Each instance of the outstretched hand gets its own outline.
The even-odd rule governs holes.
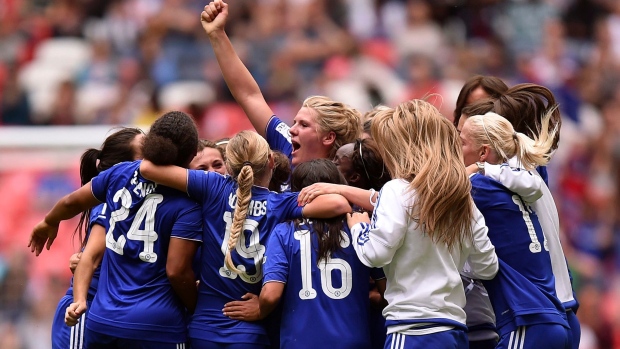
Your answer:
[[[31,250],[37,256],[42,252],[44,245],[48,251],[49,250],[58,233],[58,225],[52,225],[48,224],[44,219],[36,225],[31,234],[30,242],[29,242],[28,246]]]
[[[224,30],[225,25],[228,14],[228,4],[221,0],[214,0],[204,7],[204,9],[201,14],[201,23],[205,32],[209,35],[215,32]]]

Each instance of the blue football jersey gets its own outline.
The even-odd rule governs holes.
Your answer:
[[[240,300],[243,295],[249,292],[259,295],[263,277],[263,259],[268,236],[277,224],[290,219],[301,218],[302,208],[297,205],[297,193],[287,193],[279,194],[257,186],[252,186],[252,197],[245,222],[235,250],[232,254],[233,262],[242,273],[238,274],[225,267],[224,259],[227,250],[233,214],[237,199],[236,195],[237,183],[229,176],[223,176],[217,173],[195,170],[188,170],[188,183],[187,190],[190,196],[202,204],[202,213],[204,221],[204,228],[198,302],[196,311],[192,317],[189,328],[189,334],[191,338],[227,343],[268,343],[265,328],[261,322],[248,322],[233,320],[223,315],[222,310],[226,303],[235,300]]]
[[[99,287],[91,308],[87,329],[117,337],[137,340],[144,339],[167,343],[180,343],[186,341],[186,310],[174,292],[166,274],[166,262],[170,237],[201,241],[202,235],[202,219],[200,205],[179,191],[153,183],[141,177],[139,171],[140,161],[121,163],[103,172],[92,180],[93,195],[108,205],[109,225],[106,236],[106,250],[102,261]]]
[[[286,155],[289,159],[289,161],[292,161],[292,150],[293,150],[291,141],[290,128],[289,126],[274,115],[271,118],[267,125],[266,130],[266,139],[271,149],[279,151]]]
[[[517,326],[524,326],[542,323],[553,323],[566,324],[563,308],[555,293],[555,285],[550,258],[546,242],[536,214],[522,200],[519,196],[510,191],[499,182],[479,174],[475,174],[470,177],[472,185],[472,196],[477,207],[483,215],[488,229],[488,235],[495,248],[496,254],[502,262],[497,276],[491,280],[483,280],[495,312],[497,329],[502,334],[515,330]]]
[[[88,316],[89,309],[82,316],[78,325],[71,327],[65,325],[64,321],[66,308],[73,302],[73,276],[65,296],[60,301],[58,305],[52,322],[51,335],[53,349],[71,348],[79,348],[83,341],[83,331],[85,320]],[[106,209],[106,204],[101,204],[91,209],[86,237],[87,240],[94,224],[100,225],[106,228],[108,223],[105,217]],[[94,272],[92,278],[89,288],[87,298],[87,303],[89,307],[96,293],[100,272],[100,266],[98,266]]]
[[[340,244],[342,248],[326,260],[318,261],[318,235],[312,232],[312,224],[304,224],[296,227],[293,222],[279,224],[270,236],[267,247],[264,282],[279,282],[287,284],[281,299],[282,309],[282,316],[280,336],[281,348],[323,348],[336,347],[342,349],[371,348],[369,321],[369,279],[372,270],[360,262],[351,243],[352,238],[346,223],[341,231],[342,239]]]
[[[540,175],[543,180],[547,186],[549,186],[548,175],[547,167],[545,166],[538,166],[536,169],[536,170]]]

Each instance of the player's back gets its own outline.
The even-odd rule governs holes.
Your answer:
[[[262,322],[247,322],[231,319],[223,315],[222,310],[226,303],[235,300],[240,300],[245,293],[259,294],[262,285],[263,273],[263,259],[268,236],[277,224],[288,219],[301,217],[301,208],[297,203],[297,194],[290,193],[278,194],[262,187],[253,186],[251,190],[252,195],[243,229],[240,234],[236,248],[231,255],[233,262],[242,273],[238,274],[227,268],[224,263],[235,207],[238,200],[236,196],[237,184],[231,177],[204,171],[188,170],[188,195],[202,204],[204,223],[204,229],[198,303],[190,324],[190,337],[226,343],[232,341],[233,336],[246,336],[248,341],[267,342],[265,329]]]
[[[566,323],[562,320],[562,307],[555,293],[555,283],[547,244],[536,214],[525,204],[521,198],[496,181],[478,174],[471,176],[472,188],[472,196],[476,205],[484,217],[488,230],[488,235],[495,248],[497,255],[501,262],[499,274],[492,280],[483,281],[495,310],[498,330],[516,317],[518,326],[546,322]],[[521,315],[528,315],[526,321],[518,317]],[[540,316],[545,313],[550,316]],[[526,300],[523,294],[527,294]]]
[[[168,247],[171,236],[200,241],[202,233],[200,206],[181,192],[144,180],[139,173],[139,161],[118,164],[92,180],[93,195],[101,200],[105,198],[109,212],[109,225],[106,236],[106,249],[102,263],[99,289],[90,311],[91,317],[87,328],[102,333],[114,333],[117,337],[175,343],[185,342],[186,327],[185,308],[174,293],[166,274]]]
[[[278,225],[269,241],[265,266],[265,282],[286,282],[286,287],[282,297],[281,348],[370,348],[368,281],[372,270],[361,263],[355,254],[349,229],[344,225],[341,231],[340,249],[336,251],[326,260],[318,261],[318,235],[308,223],[298,226],[291,222]],[[373,275],[378,278],[383,275]]]

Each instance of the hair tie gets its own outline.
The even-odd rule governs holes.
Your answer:
[[[245,167],[246,165],[252,167],[252,163],[249,161],[245,161],[242,163],[242,167]]]
[[[513,135],[512,135],[514,140],[516,140],[514,141],[518,140],[518,135],[516,131],[513,131]]]

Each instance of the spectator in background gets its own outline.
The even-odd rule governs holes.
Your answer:
[[[0,83],[0,86],[3,86],[3,90],[0,94],[0,125],[27,125],[31,124],[30,115],[32,111],[31,110],[30,102],[26,93],[19,84],[17,80],[18,71],[17,67],[9,67],[7,70],[7,77],[4,84]]]

